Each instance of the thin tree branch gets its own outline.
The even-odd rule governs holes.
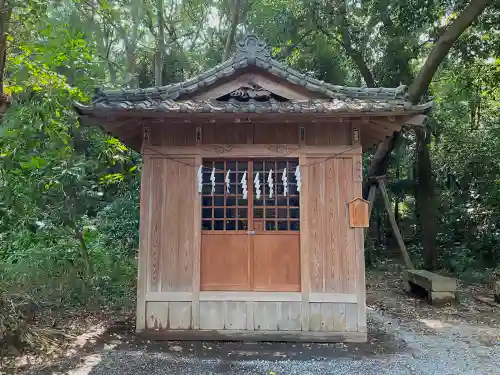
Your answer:
[[[471,1],[438,39],[417,76],[409,88],[409,100],[414,103],[417,103],[427,90],[438,67],[446,57],[453,44],[468,27],[483,13],[487,6],[492,4],[494,0],[471,0]]]
[[[299,43],[300,45],[304,39],[314,32],[317,32],[317,29],[311,29],[306,32],[294,43],[288,47],[287,47],[285,51],[280,53],[279,58],[282,59],[288,57],[293,50],[298,47]]]

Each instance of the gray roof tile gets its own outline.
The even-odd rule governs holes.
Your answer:
[[[75,105],[79,111],[105,110],[153,110],[171,112],[285,112],[318,112],[361,111],[415,110],[422,107],[413,105],[405,100],[407,95],[407,86],[402,86],[395,88],[365,88],[340,86],[327,83],[300,73],[296,70],[273,59],[267,45],[251,34],[237,43],[237,52],[228,60],[184,82],[144,89],[116,90],[98,91],[94,97],[93,103],[88,107],[78,103]],[[206,101],[186,101],[174,102],[186,94],[191,94],[204,87],[214,85],[217,81],[231,76],[238,70],[249,65],[254,65],[293,84],[300,85],[313,92],[321,93],[329,98],[318,101],[302,101],[276,102],[270,101],[266,103],[249,101],[245,103],[233,101],[228,102]],[[430,107],[429,103],[423,106]]]
[[[168,99],[166,100],[152,100],[108,102],[104,101],[96,103],[92,107],[79,104],[75,106],[83,113],[97,111],[135,111],[181,113],[244,113],[248,112],[263,113],[321,113],[364,112],[374,113],[379,112],[398,111],[402,112],[409,111],[416,112],[425,110],[431,107],[432,103],[407,107],[407,102],[400,100],[382,101],[366,99],[350,99],[346,100],[332,99],[294,100],[281,102],[274,100],[262,102],[253,99],[243,103],[232,98],[228,101],[206,100],[195,100],[179,101]]]

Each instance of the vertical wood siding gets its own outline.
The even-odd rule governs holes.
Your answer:
[[[266,296],[264,300],[240,299],[235,300],[199,299],[199,285],[217,283],[217,272],[230,272],[227,264],[214,267],[215,274],[198,274],[201,265],[215,262],[214,255],[200,258],[200,204],[196,190],[196,160],[201,161],[199,157],[178,156],[179,161],[156,157],[145,157],[143,184],[147,192],[140,196],[147,209],[141,209],[141,250],[139,284],[142,299],[138,299],[138,319],[144,322],[141,329],[170,330],[220,330],[265,332],[284,331],[338,332],[366,332],[363,239],[363,229],[349,227],[348,201],[361,194],[361,181],[354,181],[354,166],[361,156],[348,156],[328,160],[322,155],[300,155],[300,165],[309,165],[302,170],[301,215],[300,253],[301,274],[288,275],[285,271],[284,277],[292,277],[301,286],[296,289],[301,298],[288,300],[276,291],[276,301]],[[236,264],[231,267],[242,280],[235,279],[235,284],[248,284],[248,277]],[[280,284],[282,279],[271,279],[267,282]],[[294,261],[299,261],[299,254],[294,254]],[[217,242],[219,236],[214,235],[210,238]],[[226,256],[218,259],[230,261]],[[264,253],[258,256],[272,256]],[[273,278],[281,277],[279,272]]]
[[[306,207],[309,222],[307,235],[310,254],[309,268],[311,293],[356,293],[357,289],[356,270],[356,249],[354,229],[349,227],[348,208],[347,203],[357,194],[361,193],[354,190],[352,175],[353,162],[352,158],[340,158],[328,160],[321,158],[307,157],[308,170],[307,181],[308,186],[307,195],[308,207]]]
[[[151,158],[151,176],[149,180],[151,194],[150,205],[149,248],[148,266],[147,271],[148,277],[147,292],[185,292],[192,291],[193,269],[193,260],[196,248],[193,224],[194,220],[196,189],[194,158],[185,158],[176,160],[163,158]]]

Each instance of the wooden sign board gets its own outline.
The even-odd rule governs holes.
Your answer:
[[[369,227],[369,202],[359,197],[352,200],[348,203],[349,209],[349,223],[351,228],[364,228]]]

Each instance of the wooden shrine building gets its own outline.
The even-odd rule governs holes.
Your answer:
[[[107,132],[143,155],[137,300],[137,331],[151,333],[166,339],[228,339],[334,341],[366,341],[364,246],[363,228],[368,225],[367,203],[362,198],[362,151],[400,130],[403,125],[420,126],[430,105],[413,105],[405,100],[406,88],[363,88],[336,86],[302,74],[273,59],[267,46],[252,35],[237,43],[237,50],[229,60],[185,82],[144,89],[98,92],[91,105],[75,104],[83,123],[101,125]]]

